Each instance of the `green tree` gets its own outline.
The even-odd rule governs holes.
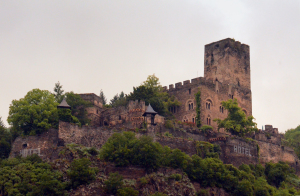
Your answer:
[[[103,91],[102,90],[101,88],[100,92],[100,96],[101,102],[103,105],[103,106],[107,104],[107,101],[106,96],[105,96]]]
[[[117,172],[113,173],[109,173],[109,179],[104,182],[105,186],[105,189],[107,193],[114,194],[114,196],[117,192],[119,188],[120,189],[122,187],[123,183],[123,176],[121,175]]]
[[[256,128],[256,124],[257,123],[253,122],[254,118],[255,117],[251,116],[246,117],[246,115],[238,105],[237,101],[235,98],[234,100],[230,99],[227,101],[222,101],[222,105],[227,111],[228,109],[228,116],[224,120],[218,119],[214,119],[214,121],[216,121],[218,125],[218,129],[223,128],[228,132],[229,132],[234,135],[244,136],[245,134],[259,130]]]
[[[125,106],[126,106],[128,101],[127,102],[126,96],[123,91],[119,94],[117,94],[110,100],[110,104],[112,107]]]
[[[172,106],[176,106],[175,107],[182,105],[181,104],[174,96],[170,96],[167,92],[163,91],[163,89],[159,82],[159,78],[157,78],[154,74],[149,76],[148,76],[147,80],[143,82],[140,86],[136,87],[133,87],[133,92],[132,92],[127,96],[127,100],[144,100],[146,104],[146,105],[151,104],[151,105],[155,111],[159,114],[164,116],[168,118],[172,118],[172,114],[167,110]]]
[[[28,92],[25,97],[18,100],[13,100],[10,106],[9,110],[8,123],[14,127],[12,128],[21,131],[26,135],[31,134],[39,134],[48,129],[52,127],[57,127],[58,121],[57,107],[58,103],[56,102],[53,94],[46,90],[34,89]]]
[[[89,123],[90,121],[88,117],[87,116],[86,108],[92,106],[92,103],[89,102],[82,99],[80,95],[76,94],[75,93],[71,91],[72,92],[68,92],[65,94],[67,103],[71,106],[71,112],[72,116],[76,116],[79,121],[81,125],[85,125]]]
[[[2,161],[0,165],[0,195],[7,196],[14,195],[18,196],[25,195],[43,195],[47,196],[58,195],[65,195],[66,184],[63,180],[62,173],[54,170],[52,168],[48,163],[44,163],[37,155],[33,155],[26,158],[12,159],[7,159]]]
[[[289,147],[293,148],[298,157],[300,158],[300,125],[296,127],[297,128],[287,130],[284,135],[284,140],[282,140],[283,145],[289,146]]]
[[[89,159],[85,158],[81,158],[83,159],[76,159],[72,161],[70,168],[68,172],[68,175],[71,181],[72,187],[75,188],[79,186],[79,185],[86,184],[95,179],[97,170],[98,169],[90,167],[91,163]]]
[[[2,117],[0,117],[0,160],[3,159],[8,158],[11,148],[11,140],[12,138],[10,132],[8,131],[7,130],[2,120]]]
[[[64,90],[62,90],[62,86],[59,81],[56,83],[55,82],[54,92],[55,100],[59,103],[61,103],[62,99],[63,101],[64,95]]]

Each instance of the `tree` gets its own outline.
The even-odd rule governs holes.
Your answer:
[[[10,106],[9,110],[8,123],[14,127],[12,128],[22,132],[26,135],[31,134],[39,134],[48,129],[52,127],[56,128],[58,124],[57,103],[53,94],[46,90],[34,89],[27,93],[25,97],[18,100],[13,100]]]
[[[300,125],[294,129],[290,129],[285,132],[284,136],[284,140],[282,140],[283,145],[285,145],[293,148],[298,157],[300,157]]]
[[[174,96],[170,96],[167,92],[163,91],[163,89],[159,82],[159,78],[157,78],[154,74],[148,76],[146,81],[144,81],[141,85],[137,87],[133,87],[133,92],[132,92],[127,96],[127,100],[144,100],[147,106],[150,103],[153,108],[158,114],[163,115],[166,117],[171,118],[172,114],[167,110],[174,105],[175,107],[181,105],[181,104]]]
[[[127,105],[127,101],[126,96],[123,91],[119,94],[117,94],[113,97],[114,98],[110,100],[110,104],[112,107],[125,106]]]
[[[90,121],[87,116],[86,108],[92,106],[92,103],[86,101],[82,99],[80,95],[76,94],[75,93],[71,91],[72,92],[68,92],[65,94],[67,103],[71,106],[71,114],[76,117],[79,121],[81,125],[85,125],[89,123]]]
[[[144,86],[149,89],[151,89],[155,92],[158,92],[162,90],[162,86],[160,85],[159,78],[155,76],[155,74],[151,75],[150,74],[147,78],[147,80],[142,83],[142,86]]]
[[[3,159],[8,158],[11,148],[11,136],[10,132],[8,132],[3,122],[1,116],[0,118],[0,159]]]
[[[218,119],[214,119],[214,121],[216,121],[218,125],[218,129],[223,128],[228,132],[229,132],[234,135],[244,136],[245,134],[259,130],[256,128],[256,124],[257,123],[253,122],[254,118],[255,117],[251,116],[246,117],[246,115],[238,105],[237,101],[235,98],[234,100],[230,99],[227,101],[222,101],[222,105],[227,111],[228,109],[228,116],[224,120]]]
[[[54,92],[55,100],[59,103],[61,103],[62,99],[63,101],[64,96],[63,92],[65,91],[63,90],[62,89],[62,84],[61,86],[59,80],[56,84],[55,82]]]
[[[102,102],[103,106],[107,104],[107,101],[106,96],[105,96],[103,91],[102,90],[101,88],[100,93],[100,98]]]
[[[97,170],[98,169],[90,167],[91,163],[89,159],[85,158],[81,158],[83,159],[76,159],[72,161],[70,168],[71,169],[67,172],[69,177],[71,180],[72,187],[75,188],[79,186],[79,185],[86,184],[95,179],[96,178],[96,174]]]

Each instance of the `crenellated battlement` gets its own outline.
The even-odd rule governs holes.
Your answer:
[[[189,88],[194,85],[204,84],[205,83],[205,79],[202,77],[197,77],[199,78],[195,78],[190,80],[186,80],[182,82],[178,82],[174,84],[170,84],[168,89],[167,85],[162,88],[166,91],[178,90],[179,89]]]

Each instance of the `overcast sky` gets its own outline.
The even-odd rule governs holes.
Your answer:
[[[98,95],[101,88],[109,100],[117,93],[123,91],[127,93],[131,92],[133,86],[137,86],[154,72],[163,86],[202,76],[204,71],[204,45],[229,37],[246,44],[250,46],[251,79],[252,91],[253,113],[259,128],[266,124],[271,124],[282,132],[290,128],[296,128],[300,123],[300,0],[274,0],[264,1],[260,0],[218,1],[183,0],[115,1],[111,0],[103,1],[56,1],[52,0],[46,1],[11,1],[0,0],[0,115],[6,123],[10,104],[13,99],[19,99],[25,96],[27,92],[35,88],[52,91],[56,82],[60,81],[65,91],[73,91],[77,93],[94,93]]]

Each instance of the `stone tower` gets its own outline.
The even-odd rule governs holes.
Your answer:
[[[205,45],[204,68],[204,77],[206,80],[211,79],[214,81],[218,81],[222,83],[244,88],[251,90],[250,71],[250,63],[249,46],[241,43],[232,39],[229,38],[222,40]]]

